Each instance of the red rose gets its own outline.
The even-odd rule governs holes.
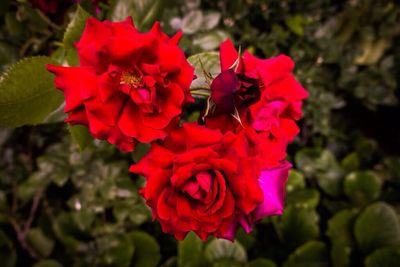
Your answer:
[[[237,137],[231,132],[224,134],[217,130],[213,130],[196,124],[188,123],[170,133],[162,145],[154,143],[148,154],[136,164],[131,166],[130,171],[145,176],[147,181],[146,185],[141,192],[147,203],[152,209],[154,218],[159,220],[164,232],[174,234],[177,239],[182,240],[189,231],[193,231],[204,240],[209,235],[214,235],[218,237],[229,237],[229,233],[239,214],[250,214],[263,202],[263,193],[258,182],[260,172],[257,156],[246,151],[247,144],[243,143],[246,139]]]
[[[193,77],[193,69],[186,60],[184,53],[177,45],[181,35],[180,33],[171,38],[162,32],[157,22],[148,33],[138,33],[130,17],[122,22],[115,23],[107,21],[101,22],[93,18],[89,18],[80,41],[76,45],[80,61],[80,67],[67,67],[48,65],[47,69],[56,75],[55,82],[56,87],[64,92],[66,104],[64,111],[69,114],[66,122],[73,124],[80,124],[87,125],[91,134],[96,138],[106,140],[124,151],[132,151],[137,142],[147,143],[157,139],[163,139],[178,121],[184,104],[193,100],[189,92],[189,87]]]
[[[221,44],[220,52],[221,74],[216,77],[211,85],[211,98],[215,104],[213,111],[206,119],[206,125],[211,128],[219,128],[225,131],[239,132],[246,128],[251,128],[260,136],[257,145],[260,155],[264,160],[262,168],[270,168],[280,166],[286,155],[287,144],[298,134],[299,130],[295,122],[302,116],[301,108],[302,102],[308,95],[304,88],[296,80],[291,72],[294,66],[293,62],[289,57],[282,55],[268,59],[261,59],[257,58],[246,51],[240,57],[231,42],[228,40]]]

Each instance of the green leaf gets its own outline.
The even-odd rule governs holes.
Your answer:
[[[325,244],[321,242],[317,241],[310,241],[295,250],[289,257],[283,265],[283,267],[329,267],[329,255],[328,250]]]
[[[399,266],[400,258],[400,247],[384,247],[386,248],[378,249],[367,257],[365,260],[365,267],[397,267]]]
[[[67,27],[63,38],[63,42],[65,47],[67,63],[71,66],[75,66],[79,65],[79,61],[78,57],[74,43],[80,39],[85,27],[87,19],[90,17],[90,14],[83,9],[79,4],[71,21]]]
[[[54,240],[51,239],[44,234],[40,228],[33,228],[31,229],[30,229],[27,235],[27,240],[30,245],[42,256],[44,257],[48,257],[51,253],[53,251],[54,245]]]
[[[210,30],[216,27],[220,21],[221,17],[221,14],[218,12],[208,12],[204,17],[203,21],[203,25],[202,27],[206,30]]]
[[[400,245],[400,228],[398,216],[393,208],[389,205],[383,202],[377,202],[367,207],[357,219],[355,225],[354,231],[357,242],[361,250],[367,253],[373,251],[374,249],[389,245]]]
[[[110,234],[112,235],[107,235],[97,239],[96,242],[98,249],[99,249],[100,259],[103,266],[111,266],[130,267],[131,260],[135,250],[135,247],[132,240],[128,235],[124,234]]]
[[[203,22],[203,14],[201,10],[192,10],[182,18],[182,29],[183,33],[188,34],[193,34],[200,30],[202,26]]]
[[[193,232],[189,232],[185,239],[183,241],[179,241],[178,246],[178,266],[183,267],[196,267],[201,266],[202,261],[203,247],[203,243],[199,237]]]
[[[3,231],[0,231],[0,252],[1,266],[4,267],[14,267],[16,264],[17,256],[15,248],[13,242],[7,237]]]
[[[68,125],[68,129],[74,141],[79,147],[82,152],[90,143],[91,143],[93,139],[89,132],[88,128],[86,126],[80,125]]]
[[[345,173],[343,169],[335,162],[336,163],[332,165],[327,169],[316,174],[316,176],[318,184],[324,192],[332,196],[337,196],[341,193],[342,189],[342,183]]]
[[[59,262],[54,260],[48,259],[44,260],[42,260],[34,264],[32,267],[63,267]]]
[[[305,186],[305,181],[304,176],[301,172],[294,169],[290,169],[288,180],[286,184],[286,189],[287,193],[289,193],[298,189],[304,188]]]
[[[247,254],[245,250],[241,244],[237,241],[232,242],[224,239],[213,239],[206,247],[205,252],[205,256],[207,260],[213,263],[223,262],[238,263],[247,263]]]
[[[126,17],[131,16],[133,17],[136,27],[141,30],[147,30],[156,20],[159,16],[163,8],[164,2],[163,0],[117,0],[114,6],[112,11],[111,18],[114,21],[120,21],[126,19]]]
[[[290,17],[285,20],[285,23],[292,32],[300,36],[303,36],[304,34],[304,26],[306,22],[306,18],[300,15],[295,15]]]
[[[199,46],[202,49],[206,51],[210,51],[215,49],[219,47],[221,43],[222,42],[228,38],[230,36],[225,32],[220,30],[216,30],[216,31],[205,33],[197,36],[193,41],[193,45]]]
[[[359,157],[358,157],[357,153],[353,152],[349,154],[344,158],[343,158],[341,162],[341,166],[347,171],[354,171],[358,169],[359,169],[360,163]]]
[[[330,238],[332,243],[331,256],[333,264],[333,267],[344,267],[349,266],[350,262],[350,255],[353,249],[354,242],[352,232],[355,220],[358,213],[358,209],[354,209],[350,210],[343,210],[335,214],[333,218],[328,221],[328,227],[327,234]]]
[[[4,73],[0,79],[0,127],[17,127],[28,124],[37,124],[43,122],[46,116],[55,109],[62,103],[63,99],[62,93],[55,89],[53,83],[53,75],[46,71],[45,64],[55,64],[55,61],[48,57],[31,57],[22,60],[13,65]]]
[[[197,77],[192,83],[190,89],[193,90],[203,90],[207,92],[210,88],[209,80],[207,76],[209,75],[214,79],[220,72],[220,66],[219,53],[215,52],[205,52],[197,54],[191,56],[187,59],[190,64],[195,68],[195,73]],[[205,74],[206,71],[206,76]]]
[[[277,265],[272,261],[268,259],[260,258],[258,258],[248,263],[247,267],[277,267]]]
[[[319,202],[320,196],[318,191],[314,189],[310,189],[306,188],[307,189],[300,189],[290,193],[287,195],[287,199],[286,201],[287,205],[291,205],[296,207],[311,208],[316,208]]]
[[[138,162],[142,157],[146,155],[150,148],[150,144],[138,143],[135,148],[134,153],[133,151],[132,156],[135,162]]]
[[[292,249],[310,240],[317,238],[319,235],[319,224],[318,226],[319,218],[318,213],[314,209],[308,208],[299,207],[291,206],[286,207],[283,215],[278,217],[273,217],[272,221],[278,235],[288,248]]]
[[[377,175],[370,171],[363,172],[353,172],[347,175],[344,182],[344,190],[348,198],[349,198],[356,204],[360,206],[367,204],[372,201],[378,198],[380,194],[382,185],[382,181],[380,179]]]
[[[155,239],[150,235],[144,232],[138,231],[130,233],[130,237],[133,239],[135,247],[135,251],[133,259],[133,266],[138,267],[152,267],[157,266],[161,258],[160,249],[159,245]]]

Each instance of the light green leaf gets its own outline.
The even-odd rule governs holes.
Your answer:
[[[183,17],[182,22],[182,29],[183,33],[188,34],[192,34],[200,30],[202,26],[203,22],[203,14],[201,10],[193,10]]]
[[[132,16],[136,27],[141,30],[147,30],[156,20],[159,16],[164,4],[164,0],[117,0],[112,10],[111,19],[114,21],[120,21],[125,19],[129,16]]]
[[[206,51],[210,51],[215,49],[219,47],[221,43],[222,42],[229,37],[227,33],[223,31],[219,30],[211,32],[202,34],[197,37],[193,40],[193,45],[199,46],[201,48]]]
[[[398,217],[394,209],[389,205],[383,202],[377,202],[367,207],[357,219],[355,223],[354,233],[358,244],[362,251],[367,253],[373,251],[374,249],[389,245],[400,245],[400,226]]]
[[[206,247],[205,252],[205,256],[207,260],[213,263],[220,262],[220,261],[224,262],[225,261],[241,263],[247,263],[247,254],[245,250],[241,244],[237,241],[232,242],[224,239],[213,239]]]
[[[203,243],[199,237],[193,232],[190,232],[183,241],[179,241],[178,246],[178,266],[183,267],[196,267],[201,266],[202,257]]]
[[[328,250],[325,244],[321,242],[317,241],[310,241],[298,248],[291,254],[287,260],[283,265],[283,267],[329,267],[329,255]]]
[[[187,59],[190,64],[195,68],[195,73],[197,77],[192,83],[190,89],[193,90],[202,90],[206,92],[210,89],[209,79],[208,75],[214,78],[220,73],[220,66],[219,53],[215,52],[205,52],[197,54],[191,56]]]
[[[352,231],[354,224],[355,219],[358,212],[357,208],[350,210],[343,210],[335,214],[333,218],[328,221],[328,227],[327,234],[330,238],[332,243],[331,256],[333,264],[333,267],[344,267],[349,266],[350,262],[350,255],[352,251],[354,243],[352,236]]]
[[[218,12],[209,12],[204,16],[203,23],[203,28],[206,30],[210,30],[216,27],[220,21],[221,17],[221,14]]]
[[[90,134],[87,127],[86,127],[82,125],[68,125],[68,129],[74,141],[79,147],[81,150],[81,151],[85,149],[92,141],[93,139]]]
[[[67,63],[71,66],[75,66],[79,64],[79,60],[74,43],[80,39],[85,27],[87,19],[90,17],[90,14],[83,9],[79,4],[71,21],[68,25],[64,34],[63,42],[65,47]]]
[[[43,122],[46,116],[55,109],[62,103],[63,99],[62,93],[55,89],[53,83],[53,75],[46,71],[45,64],[53,64],[56,62],[48,57],[31,57],[22,60],[13,65],[4,73],[0,79],[0,127],[17,127],[28,124],[37,124]]]
[[[44,234],[40,228],[34,228],[30,229],[27,235],[27,240],[32,247],[36,251],[42,256],[44,257],[48,257],[51,253],[53,251],[54,245],[54,240],[51,239]]]
[[[138,231],[130,233],[130,236],[133,240],[135,247],[135,251],[133,259],[133,266],[140,267],[156,267],[159,262],[161,258],[160,249],[159,245],[155,239],[150,235],[144,232]]]

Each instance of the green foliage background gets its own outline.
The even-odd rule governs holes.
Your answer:
[[[132,155],[120,153],[104,142],[90,142],[83,127],[67,128],[63,122],[62,106],[50,114],[61,102],[60,95],[50,90],[42,66],[44,62],[77,64],[77,57],[72,45],[79,37],[85,20],[94,10],[88,1],[82,1],[82,8],[70,5],[58,17],[41,13],[24,0],[14,1],[9,0],[0,2],[0,66],[6,73],[0,81],[0,140],[0,263],[4,267],[21,266],[49,267],[66,266],[236,266],[258,267],[325,266],[400,266],[400,107],[398,103],[400,75],[400,1],[353,0],[349,1],[241,0],[220,1],[204,0],[114,0],[103,6],[98,18],[119,20],[131,15],[140,29],[147,30],[155,20],[161,20],[165,30],[171,35],[180,27],[185,33],[181,45],[188,55],[217,49],[220,42],[229,36],[238,45],[261,57],[269,57],[284,53],[290,55],[296,63],[295,75],[311,94],[304,106],[305,114],[301,123],[301,134],[289,148],[289,160],[294,163],[287,186],[286,210],[281,217],[268,218],[256,225],[253,233],[249,235],[239,232],[234,243],[210,238],[205,244],[192,234],[180,243],[162,232],[158,223],[151,220],[151,214],[136,191],[145,181],[128,173],[127,166],[145,153],[146,147],[142,146]],[[37,55],[52,56],[27,59],[23,68],[9,66],[23,58]],[[30,104],[24,104],[22,95],[36,100]],[[10,127],[39,123],[35,126]],[[43,102],[44,94],[51,102]]]

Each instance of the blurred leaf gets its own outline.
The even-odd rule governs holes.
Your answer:
[[[284,243],[287,248],[292,249],[310,240],[317,238],[319,235],[319,224],[318,226],[319,218],[318,213],[314,209],[308,208],[299,207],[291,206],[286,207],[282,216],[276,217],[272,217],[273,223],[279,237]]]
[[[221,18],[221,14],[218,12],[209,12],[204,16],[203,23],[203,28],[206,30],[210,30],[216,27],[218,24]]]
[[[0,231],[0,253],[1,265],[4,267],[14,267],[16,264],[17,259],[17,255],[13,242],[7,237],[3,231]]]
[[[182,29],[183,33],[188,34],[192,34],[200,30],[203,23],[203,14],[201,10],[193,10],[183,17],[182,24]]]
[[[5,24],[10,35],[16,37],[20,37],[23,33],[25,29],[23,24],[19,21],[18,22],[16,13],[11,12],[7,12],[5,16]]]
[[[332,243],[331,256],[332,261],[334,267],[343,267],[350,266],[350,256],[353,249],[354,241],[353,242],[352,232],[354,224],[355,219],[359,210],[353,209],[351,210],[343,210],[335,214],[328,222],[328,227],[327,234],[330,238]]]
[[[44,260],[42,260],[34,264],[32,267],[63,267],[59,262],[54,260],[48,259]]]
[[[159,245],[155,239],[150,235],[144,232],[137,231],[130,233],[130,236],[133,240],[135,247],[135,251],[133,259],[133,266],[142,267],[152,267],[157,266],[161,258]]]
[[[68,129],[74,141],[79,147],[82,152],[93,140],[93,139],[86,126],[80,125],[68,125]]]
[[[319,192],[314,189],[310,189],[306,188],[308,189],[299,189],[295,191],[288,194],[287,197],[286,201],[287,205],[291,205],[296,207],[311,208],[316,208],[319,202],[320,196]]]
[[[4,15],[7,11],[11,2],[11,0],[2,0],[0,3],[0,16]]]
[[[344,182],[344,190],[348,198],[358,205],[362,206],[378,198],[380,194],[382,185],[382,181],[380,179],[377,175],[370,171],[362,172],[353,172],[347,175]]]
[[[325,244],[321,242],[317,241],[310,241],[295,250],[289,257],[283,265],[283,267],[329,267],[329,255],[328,250]]]
[[[320,153],[320,151],[316,149],[309,148],[305,148],[296,153],[295,157],[296,167],[303,171],[303,172],[307,178],[312,176],[317,170],[316,162],[319,157]]]
[[[79,65],[79,61],[78,57],[74,43],[80,39],[85,27],[87,19],[90,17],[90,14],[85,11],[79,4],[71,21],[68,25],[64,34],[63,41],[65,47],[67,63],[71,66],[75,66]]]
[[[0,127],[16,127],[28,124],[37,124],[42,122],[47,115],[61,104],[63,98],[62,93],[56,90],[53,85],[53,75],[46,71],[45,64],[55,63],[55,61],[48,57],[33,57],[23,59],[10,67],[6,73],[4,73],[0,79]]]
[[[287,193],[289,193],[296,190],[301,189],[305,187],[305,182],[304,175],[300,172],[294,169],[292,169],[289,171],[289,175],[288,180],[286,184],[286,189]]]
[[[3,65],[6,65],[11,64],[15,62],[17,57],[17,53],[15,47],[5,42],[1,42],[0,40],[0,66],[2,66],[7,67]]]
[[[97,239],[96,242],[101,256],[101,262],[103,266],[113,266],[130,267],[131,260],[135,250],[135,247],[132,240],[128,235],[124,234],[114,234],[110,235],[107,235]]]
[[[386,247],[384,248],[378,249],[368,256],[365,260],[365,267],[395,267],[399,266],[400,258],[400,247]]]
[[[32,247],[36,251],[42,256],[44,257],[48,257],[52,252],[55,244],[54,245],[54,240],[51,239],[44,234],[40,228],[33,228],[31,229],[30,229],[27,235],[27,240],[28,242]]]
[[[247,263],[247,254],[245,250],[241,244],[237,241],[232,242],[224,239],[214,239],[209,243],[208,243],[205,249],[205,256],[209,262],[216,263],[221,262],[221,267],[228,263],[232,264],[237,263]],[[230,265],[225,265],[228,266]]]
[[[268,259],[260,258],[258,258],[248,263],[247,267],[277,267],[277,265],[272,261]]]
[[[66,113],[64,112],[65,102],[65,100],[59,107],[52,112],[44,119],[43,123],[53,123],[62,122],[64,121],[66,117]]]
[[[292,32],[300,36],[303,36],[304,34],[304,26],[306,23],[306,18],[301,15],[293,15],[295,16],[291,16],[285,20],[285,23]]]
[[[117,0],[113,8],[111,17],[113,21],[120,21],[125,19],[129,16],[133,17],[136,27],[141,30],[144,30],[150,27],[157,19],[162,9],[164,4],[163,0]]]
[[[197,36],[193,41],[193,45],[199,46],[202,49],[206,51],[210,51],[215,49],[219,47],[221,43],[222,42],[228,38],[228,36],[226,32],[218,30],[219,31],[215,31],[202,34]]]
[[[353,152],[349,154],[341,161],[341,166],[347,171],[353,171],[357,170],[360,166],[360,161],[358,156],[357,153]]]
[[[391,206],[383,202],[377,202],[367,207],[357,219],[355,223],[354,233],[358,244],[362,251],[366,253],[373,251],[374,249],[389,245],[400,245],[400,228],[398,216]]]
[[[193,267],[202,266],[203,247],[203,243],[199,237],[193,232],[189,232],[184,240],[178,242],[178,266],[183,267]]]
[[[355,64],[363,65],[376,64],[376,63],[382,56],[385,50],[389,47],[390,43],[390,41],[386,39],[382,38],[380,39],[375,41],[370,39],[364,41],[362,45],[362,54],[361,54],[354,59]]]

